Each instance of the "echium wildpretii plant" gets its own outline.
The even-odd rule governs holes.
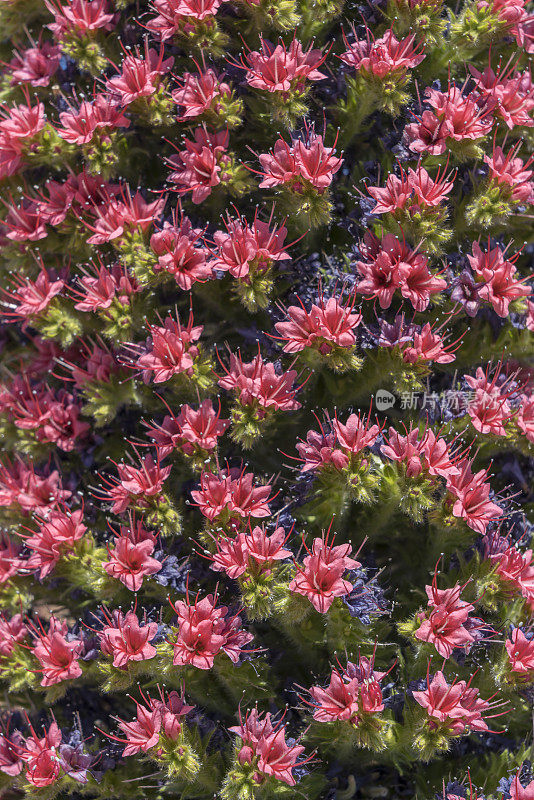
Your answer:
[[[534,699],[534,403],[534,81],[534,3],[525,0],[0,0],[0,799],[140,800],[534,800],[532,723]]]

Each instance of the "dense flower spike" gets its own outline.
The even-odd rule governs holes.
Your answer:
[[[10,799],[189,797],[198,800],[317,800],[416,797],[420,800],[534,800],[528,756],[534,677],[533,455],[534,451],[533,84],[534,16],[528,0],[389,0],[371,5],[328,0],[5,0],[0,3],[0,527],[0,796]],[[489,725],[506,710],[506,724]]]

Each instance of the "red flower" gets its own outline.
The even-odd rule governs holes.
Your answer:
[[[310,189],[319,194],[323,193],[331,184],[335,173],[340,169],[343,160],[334,156],[335,147],[326,148],[322,137],[309,131],[304,140],[295,140],[289,145],[282,139],[278,139],[275,143],[272,154],[261,154],[259,158],[262,168],[263,180],[260,184],[260,188],[270,188],[282,185],[299,194]]]
[[[423,53],[417,51],[415,43],[415,35],[411,35],[399,41],[395,36],[392,29],[387,30],[379,39],[372,39],[372,34],[367,28],[367,38],[363,40],[357,40],[350,44],[343,33],[347,50],[340,56],[341,60],[353,68],[368,75],[381,80],[391,76],[396,79],[404,77],[408,70],[420,64],[425,57]]]
[[[215,657],[221,652],[226,653],[233,663],[237,663],[245,646],[253,639],[253,635],[243,630],[241,618],[237,615],[230,617],[226,606],[217,606],[217,597],[211,594],[199,601],[197,595],[194,604],[190,604],[188,595],[185,601],[177,601],[173,606],[178,616],[178,632],[174,645],[174,654],[173,665],[178,666],[191,665],[203,670],[212,669]]]
[[[118,579],[131,591],[139,592],[145,577],[155,574],[162,569],[162,563],[156,559],[152,557],[156,542],[154,535],[145,529],[141,521],[135,521],[131,516],[129,527],[120,526],[120,535],[115,538],[113,550],[108,547],[109,560],[102,565],[109,576]]]
[[[130,662],[137,662],[149,660],[156,655],[156,648],[150,643],[156,635],[158,630],[158,624],[154,622],[141,625],[135,612],[130,611],[125,614],[121,611],[116,610],[110,615],[105,613],[106,624],[100,634],[100,643],[102,652],[113,657],[113,666],[120,669],[125,669]]]
[[[276,369],[274,364],[264,361],[260,353],[249,363],[242,362],[240,354],[236,356],[230,352],[230,366],[225,376],[219,379],[219,386],[236,394],[241,405],[245,406],[250,405],[259,409],[260,416],[264,416],[271,411],[291,411],[296,410],[302,406],[294,399],[299,387],[292,388],[298,373],[294,370],[289,370],[285,372]]]
[[[66,621],[50,616],[48,633],[40,632],[34,627],[37,642],[32,649],[32,653],[40,663],[42,675],[41,686],[48,687],[64,681],[79,678],[83,673],[77,659],[80,653],[82,644],[81,639],[67,639],[66,636],[69,632]]]
[[[296,564],[297,573],[289,585],[290,591],[306,596],[319,613],[326,613],[336,597],[340,597],[350,593],[353,587],[351,583],[342,577],[346,570],[355,569],[361,566],[359,562],[349,556],[352,550],[351,544],[334,546],[333,539],[329,542],[327,534],[323,533],[322,537],[314,539],[311,552],[304,544],[309,555],[304,558],[302,566]]]
[[[194,326],[191,311],[186,328],[182,325],[178,317],[167,316],[161,326],[147,324],[150,337],[146,340],[145,351],[137,359],[135,363],[142,371],[142,376],[145,383],[161,383],[169,380],[174,376],[184,373],[190,378],[194,373],[195,360],[199,354],[199,346],[195,344],[201,336],[204,326]],[[134,349],[138,349],[142,346],[136,345]]]
[[[514,546],[506,542],[508,546],[501,552],[490,554],[489,559],[494,564],[495,574],[504,585],[504,589],[523,595],[530,609],[534,607],[534,565],[532,561],[532,550],[528,550],[522,553]]]

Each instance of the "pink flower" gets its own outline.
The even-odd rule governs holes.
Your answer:
[[[388,29],[380,39],[372,40],[372,33],[367,30],[367,40],[357,40],[350,44],[343,33],[347,49],[339,58],[351,67],[377,79],[383,79],[387,76],[399,79],[405,76],[408,70],[420,64],[425,57],[423,53],[417,51],[415,43],[415,35],[411,35],[399,41],[395,36],[392,29]]]
[[[241,764],[254,764],[256,771],[256,779],[260,784],[263,776],[271,776],[290,786],[294,786],[296,782],[291,770],[307,762],[298,760],[300,755],[304,752],[304,747],[297,744],[289,745],[285,740],[286,732],[281,721],[273,726],[271,714],[267,712],[262,720],[256,708],[246,714],[244,721],[240,716],[240,725],[228,729],[240,738],[242,743],[238,751],[238,759]]]
[[[122,60],[120,73],[106,81],[106,89],[112,98],[117,98],[124,107],[142,98],[150,98],[157,90],[161,84],[162,78],[172,67],[175,58],[164,58],[164,48],[160,47],[159,53],[154,49],[149,47],[147,42],[143,57],[137,49],[136,55],[128,55]]]
[[[211,453],[217,449],[219,439],[230,425],[230,420],[220,418],[220,408],[216,411],[211,400],[203,400],[197,410],[187,404],[182,405],[177,416],[173,414],[165,416],[161,425],[147,425],[148,431],[159,450],[162,459],[177,449],[188,456],[204,456]]]
[[[350,582],[342,577],[346,570],[355,569],[361,566],[359,562],[349,557],[353,547],[349,544],[334,546],[333,539],[328,542],[328,534],[323,533],[322,537],[314,539],[311,552],[306,548],[309,554],[304,558],[302,566],[296,564],[296,575],[289,585],[290,591],[306,596],[319,613],[326,613],[336,597],[341,597],[347,594],[352,590],[353,586]]]
[[[514,628],[509,639],[506,640],[505,646],[508,656],[509,668],[514,675],[527,680],[531,680],[534,676],[534,642],[531,638],[527,638],[520,628]]]
[[[456,498],[453,507],[452,512],[455,517],[463,519],[470,528],[484,535],[489,523],[496,520],[504,514],[503,510],[489,499],[490,491],[490,485],[486,482],[487,474],[486,470],[481,470],[474,475],[471,470],[471,463],[465,459],[458,464],[460,471],[459,475],[450,477],[447,484],[448,491]]]
[[[515,416],[508,402],[509,397],[515,392],[513,387],[507,391],[508,380],[499,380],[501,369],[497,369],[492,379],[479,367],[476,372],[476,378],[467,375],[463,376],[467,383],[474,391],[474,396],[470,401],[467,408],[467,412],[475,429],[481,433],[497,436],[506,436],[505,423]]]
[[[158,15],[148,20],[146,28],[159,37],[163,42],[179,35],[187,35],[195,32],[202,23],[210,28],[213,23],[213,18],[216,14],[223,0],[154,0],[153,7]]]
[[[439,170],[435,179],[431,178],[426,169],[419,164],[417,170],[409,169],[407,174],[402,170],[400,179],[392,174],[388,175],[384,188],[376,187],[367,187],[368,192],[376,201],[376,206],[372,209],[373,214],[395,213],[400,210],[411,214],[424,209],[433,209],[442,203],[453,188],[453,181]]]
[[[314,303],[308,312],[302,302],[300,306],[290,306],[286,311],[286,320],[276,323],[275,327],[280,336],[276,338],[284,342],[283,351],[289,353],[297,353],[308,347],[316,348],[324,355],[328,355],[334,347],[351,348],[356,344],[355,330],[360,323],[362,318],[360,313],[353,313],[355,297],[351,302],[343,302],[343,298],[339,299],[332,297],[325,301],[321,294],[318,305]]]
[[[521,394],[519,406],[517,413],[514,419],[516,424],[521,432],[525,435],[529,442],[534,443],[534,394]]]
[[[107,13],[107,0],[69,0],[67,6],[61,6],[59,0],[45,0],[45,5],[55,18],[55,22],[46,26],[51,30],[58,41],[62,41],[69,36],[78,36],[87,35],[100,29],[109,30],[113,29],[114,14]]]
[[[145,529],[141,521],[136,521],[130,516],[130,527],[120,526],[120,535],[115,538],[113,550],[108,547],[109,560],[102,565],[109,576],[117,579],[131,591],[137,592],[141,589],[144,578],[155,574],[162,569],[162,563],[156,559],[152,557],[156,542],[154,535]]]
[[[437,574],[435,573],[432,584],[425,587],[429,602],[427,611],[418,615],[421,624],[414,634],[417,639],[433,644],[439,655],[446,659],[450,657],[455,648],[464,648],[467,653],[475,639],[464,624],[470,620],[469,614],[474,610],[474,606],[460,599],[460,594],[463,587],[458,584],[449,589],[441,590],[437,589]]]
[[[450,84],[446,93],[428,87],[425,91],[427,101],[435,113],[426,110],[416,122],[405,126],[404,138],[412,152],[439,155],[447,152],[447,139],[459,142],[477,140],[485,136],[491,131],[492,121],[489,117],[490,111],[478,108],[476,96],[464,95],[461,88]]]
[[[77,659],[80,653],[82,643],[80,639],[67,639],[66,636],[69,632],[66,621],[50,616],[48,633],[35,631],[37,642],[32,649],[33,654],[40,664],[42,673],[41,686],[48,687],[67,680],[72,680],[82,675],[82,670]]]
[[[348,662],[346,668],[341,672],[336,669],[332,671],[329,684],[326,688],[315,686],[309,690],[312,700],[313,716],[316,721],[326,723],[337,721],[348,721],[352,725],[356,727],[361,724],[366,715],[378,713],[384,709],[380,681],[384,677],[384,673],[374,671],[374,662],[364,657],[360,657],[358,665]]]
[[[199,346],[195,344],[201,336],[204,326],[193,326],[193,314],[190,313],[187,326],[183,327],[178,317],[167,316],[162,326],[147,324],[149,335],[144,350],[135,363],[142,371],[142,376],[145,383],[161,383],[169,380],[174,376],[184,373],[189,377],[193,376],[195,361],[199,354]],[[141,349],[138,344],[135,349]]]
[[[402,357],[405,362],[415,364],[419,362],[432,361],[439,364],[444,364],[449,363],[455,360],[454,352],[460,346],[458,341],[454,342],[449,345],[446,344],[446,336],[442,336],[439,332],[433,330],[430,323],[426,323],[421,330],[414,330],[412,343],[406,343],[401,345]]]
[[[248,52],[246,56],[246,63],[242,61],[243,67],[247,69],[246,80],[251,87],[269,92],[280,92],[286,94],[292,92],[304,93],[306,86],[306,81],[318,81],[327,77],[317,69],[326,59],[321,50],[310,47],[305,52],[301,44],[294,37],[288,49],[282,41],[276,47],[260,37],[261,50]]]
[[[219,379],[219,386],[236,394],[240,404],[244,406],[250,405],[257,409],[261,418],[271,411],[291,411],[296,410],[302,406],[294,399],[299,387],[292,388],[298,373],[294,370],[288,370],[284,372],[276,369],[274,364],[264,361],[260,353],[249,363],[242,362],[240,354],[236,356],[230,353],[230,366],[225,376]]]
[[[13,651],[16,645],[26,640],[29,634],[28,628],[24,623],[21,613],[13,615],[10,619],[0,616],[0,657],[8,657]],[[0,772],[2,768],[1,744],[0,745]]]
[[[415,310],[422,311],[427,308],[433,294],[440,292],[447,286],[446,281],[432,274],[428,268],[428,258],[422,254],[411,249],[407,244],[391,234],[386,234],[380,241],[372,232],[366,232],[359,248],[363,260],[356,261],[355,266],[362,278],[358,283],[356,291],[367,296],[378,298],[381,308],[389,308],[396,290],[400,290],[403,297],[410,300]]]
[[[230,85],[222,80],[213,69],[206,69],[203,71],[199,70],[198,74],[186,72],[179,79],[180,88],[173,91],[172,96],[175,103],[184,107],[184,111],[179,115],[179,119],[192,119],[203,115],[210,111],[218,114],[222,105],[232,97],[232,90]]]
[[[370,411],[367,419],[363,420],[358,414],[350,414],[345,424],[340,423],[337,417],[332,421],[332,426],[336,436],[336,441],[337,445],[352,454],[356,454],[367,447],[372,447],[380,433],[380,429],[378,425],[373,425],[369,428],[370,415]]]
[[[309,131],[304,140],[295,140],[289,145],[281,138],[276,141],[272,153],[259,155],[263,178],[259,188],[270,188],[282,185],[299,194],[310,189],[321,195],[331,185],[334,175],[341,167],[342,159],[334,156],[335,147],[326,148],[322,137]]]
[[[162,228],[151,236],[150,243],[151,248],[158,258],[153,270],[166,272],[173,275],[179,287],[184,290],[189,290],[195,282],[204,282],[212,278],[212,266],[207,263],[208,251],[200,242],[203,231],[192,227],[190,220],[183,215],[177,225],[175,219],[172,224],[165,221]]]
[[[250,281],[250,274],[263,273],[277,261],[286,260],[290,258],[284,247],[284,242],[288,230],[283,226],[271,226],[272,216],[267,223],[257,219],[257,211],[253,223],[250,227],[245,219],[240,217],[233,219],[228,215],[224,222],[227,231],[216,231],[214,235],[214,244],[216,248],[213,252],[214,259],[211,263],[211,267],[215,270],[227,271],[238,280]]]
[[[59,66],[60,58],[60,47],[45,41],[23,51],[17,51],[9,65],[12,84],[22,84],[27,83],[35,87],[45,87],[49,85],[51,77],[55,74]]]
[[[84,276],[79,278],[80,289],[72,289],[76,299],[80,298],[74,306],[78,311],[88,312],[106,311],[115,300],[122,305],[128,305],[133,294],[139,291],[139,287],[135,278],[131,277],[126,268],[119,264],[108,267],[101,264],[95,274],[85,271]]]
[[[194,204],[200,204],[210,195],[214,187],[220,184],[225,174],[224,169],[229,163],[227,152],[229,137],[226,131],[211,133],[204,127],[197,127],[194,132],[194,140],[184,139],[185,149],[178,151],[176,155],[170,157],[166,162],[175,170],[169,174],[168,180],[177,185],[176,191],[182,196],[191,192],[191,199]]]
[[[260,572],[268,574],[274,562],[292,556],[291,552],[283,547],[287,538],[284,529],[279,527],[269,536],[266,532],[264,527],[256,526],[248,532],[239,532],[234,539],[223,537],[219,537],[215,539],[216,552],[212,555],[207,556],[211,562],[210,566],[215,571],[224,571],[232,580],[238,578],[250,568],[258,572],[258,564],[260,568]]]
[[[24,762],[21,756],[21,751],[24,740],[21,733],[16,730],[10,733],[0,734],[0,772],[13,778],[21,773],[24,766]]]
[[[55,128],[59,135],[67,142],[81,146],[86,145],[91,142],[96,132],[103,133],[112,131],[118,128],[126,128],[130,127],[130,122],[121,112],[120,107],[105,95],[97,94],[93,102],[82,101],[78,109],[70,109],[59,114],[62,127]]]
[[[511,800],[531,800],[534,796],[534,780],[529,782],[524,788],[520,780],[520,770],[514,777],[509,788]]]
[[[523,553],[505,539],[505,549],[501,552],[490,554],[489,559],[494,565],[495,574],[507,591],[522,595],[530,609],[534,608],[534,565],[532,561],[532,550],[528,550]]]
[[[206,471],[201,472],[200,489],[191,492],[193,500],[201,512],[211,522],[224,520],[231,521],[237,518],[247,519],[251,518],[256,519],[270,516],[271,511],[269,506],[271,489],[271,484],[254,486],[254,474],[236,470],[229,470],[216,474]]]
[[[31,105],[29,96],[26,89],[27,100],[26,104],[22,104],[10,106],[4,105],[0,106],[0,136],[12,141],[15,144],[19,144],[24,147],[30,145],[32,140],[37,138],[38,134],[42,131],[45,125],[45,112],[44,105],[39,102],[34,106]]]
[[[429,718],[428,723],[431,728],[442,727],[452,736],[460,736],[475,731],[487,731],[488,727],[482,715],[488,711],[491,707],[490,703],[480,698],[477,689],[470,686],[471,681],[456,681],[449,685],[442,672],[438,671],[431,680],[427,676],[427,690],[413,692],[413,696],[417,703],[425,709]]]
[[[148,695],[141,694],[146,705],[143,705],[136,701],[136,718],[129,722],[117,719],[119,729],[124,733],[126,738],[110,735],[109,738],[126,745],[121,756],[126,757],[136,755],[140,752],[146,753],[158,745],[161,734],[172,741],[177,740],[182,730],[181,718],[193,710],[193,707],[185,704],[182,696],[175,691],[171,691],[166,698],[162,690],[158,687],[161,699],[154,699]]]
[[[481,73],[473,67],[469,68],[476,81],[476,86],[479,93],[479,103],[486,106],[487,112],[492,113],[498,118],[503,119],[509,129],[519,126],[532,127],[534,122],[530,114],[534,108],[534,92],[529,73],[522,74],[513,71],[513,67],[505,67],[495,75],[490,65]]]
[[[37,517],[40,526],[38,530],[30,535],[21,534],[25,541],[25,545],[32,551],[26,568],[39,571],[39,576],[41,580],[49,575],[63,556],[73,551],[76,543],[82,539],[87,529],[83,522],[83,510],[71,512],[57,508],[51,511],[45,518]]]
[[[171,466],[161,467],[159,453],[156,453],[156,459],[150,454],[143,457],[139,468],[126,463],[116,464],[119,478],[103,479],[106,486],[103,490],[105,499],[112,501],[112,511],[116,514],[121,514],[131,505],[137,505],[144,509],[152,503],[158,503],[162,496],[164,483],[171,471]]]
[[[137,662],[149,660],[156,655],[156,648],[150,643],[156,635],[158,630],[158,624],[154,622],[141,625],[137,616],[132,610],[125,614],[117,610],[110,615],[106,613],[105,618],[106,623],[102,631],[99,635],[102,652],[113,657],[113,666],[120,669],[125,669],[130,662]]]
[[[197,595],[194,604],[190,604],[188,595],[185,601],[177,601],[173,606],[178,616],[178,631],[174,644],[174,654],[173,665],[178,666],[189,664],[203,670],[212,669],[215,657],[223,651],[233,663],[237,663],[245,645],[252,641],[253,636],[242,629],[242,622],[239,616],[229,617],[227,606],[217,606],[217,597],[211,594],[199,601]]]
[[[37,788],[43,788],[56,782],[61,772],[61,765],[56,753],[62,741],[62,735],[57,723],[53,721],[48,730],[44,730],[44,736],[40,738],[31,727],[31,736],[26,739],[20,751],[22,760],[26,763],[26,780]]]
[[[20,205],[6,204],[8,213],[4,221],[7,230],[6,237],[15,242],[34,242],[46,238],[48,234],[41,216],[39,204],[26,198],[21,201]]]
[[[534,200],[534,186],[530,179],[534,170],[528,169],[533,159],[529,158],[526,162],[516,156],[519,146],[515,145],[510,149],[509,153],[505,155],[501,147],[495,145],[491,156],[485,155],[484,160],[489,167],[490,176],[494,183],[500,187],[511,202],[532,204]]]
[[[2,294],[6,299],[4,304],[7,310],[2,310],[2,316],[13,321],[31,321],[46,311],[52,301],[63,289],[65,285],[65,280],[52,280],[44,268],[41,269],[35,281],[19,275],[12,275],[12,281],[14,288],[12,292],[2,288]]]
[[[473,242],[472,249],[472,255],[467,255],[476,280],[480,285],[478,292],[480,297],[490,303],[497,314],[503,318],[509,315],[509,304],[522,297],[526,297],[532,294],[532,289],[524,284],[528,277],[517,280],[517,271],[514,264],[520,254],[505,259],[506,250],[502,250],[499,246],[491,248],[488,240],[488,248],[486,252],[482,250],[478,242]]]

